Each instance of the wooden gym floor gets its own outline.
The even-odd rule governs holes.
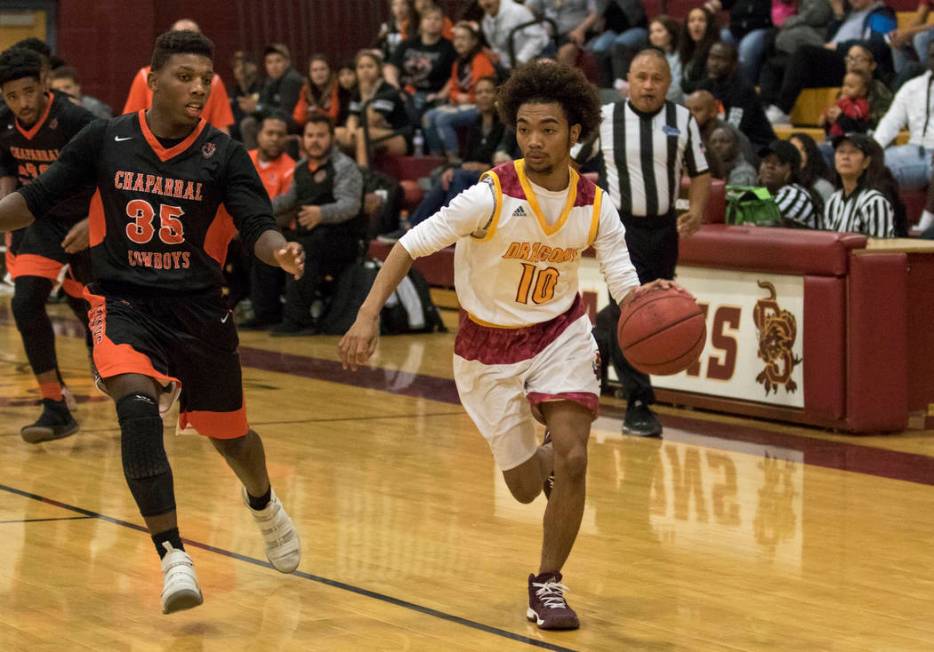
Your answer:
[[[300,527],[304,555],[299,573],[286,577],[269,568],[252,522],[239,500],[237,482],[205,440],[166,429],[180,512],[180,525],[204,587],[205,605],[167,618],[158,610],[161,581],[157,558],[121,475],[118,429],[112,406],[92,389],[76,325],[58,305],[59,355],[68,383],[82,399],[78,436],[33,447],[20,440],[19,427],[35,418],[37,396],[9,311],[9,297],[0,298],[0,650],[522,650],[934,650],[934,508],[934,432],[918,432],[888,437],[848,438],[805,429],[663,408],[664,440],[645,440],[620,435],[620,403],[608,399],[591,441],[587,508],[580,537],[565,571],[571,602],[584,622],[579,632],[542,633],[524,620],[526,576],[537,564],[544,497],[527,507],[511,501],[484,442],[459,406],[449,374],[453,334],[385,338],[373,367],[354,376],[339,369],[334,338],[274,339],[250,332],[241,336],[249,415],[265,442],[274,486]]]

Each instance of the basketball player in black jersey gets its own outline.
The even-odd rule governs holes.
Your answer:
[[[30,365],[39,385],[43,408],[37,421],[22,428],[21,433],[26,442],[35,443],[65,437],[79,430],[67,402],[68,395],[57,362],[54,333],[46,308],[48,298],[63,268],[70,267],[63,283],[70,305],[86,329],[88,307],[82,296],[89,265],[87,252],[76,253],[87,247],[87,220],[90,191],[82,188],[51,207],[44,219],[7,236],[7,267],[15,283],[12,310]],[[95,119],[92,114],[61,96],[49,93],[42,81],[42,60],[39,54],[24,48],[12,48],[0,54],[0,87],[7,109],[0,118],[0,175],[5,177],[0,196],[29,183],[56,160],[61,149],[85,126]]]
[[[236,328],[220,294],[223,261],[229,240],[237,230],[245,246],[264,262],[299,277],[304,269],[304,253],[298,243],[287,243],[276,228],[268,197],[243,147],[201,119],[213,76],[213,43],[201,34],[179,30],[161,35],[156,41],[149,82],[153,97],[151,109],[88,125],[61,153],[59,160],[35,181],[0,201],[0,231],[22,227],[47,214],[49,206],[86,183],[97,187],[90,206],[90,240],[93,282],[87,289],[95,363],[114,402],[121,429],[122,458],[125,477],[163,562],[162,609],[168,613],[202,604],[202,594],[178,530],[171,470],[165,451],[157,398],[163,386],[180,386],[180,427],[190,426],[209,439],[243,483],[242,496],[265,538],[267,558],[279,572],[293,572],[300,562],[300,541],[294,525],[270,487],[262,441],[248,426],[244,407]]]

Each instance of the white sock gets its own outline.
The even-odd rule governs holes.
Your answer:
[[[934,213],[924,209],[919,222],[918,227],[922,232],[925,231],[933,225],[934,225]]]

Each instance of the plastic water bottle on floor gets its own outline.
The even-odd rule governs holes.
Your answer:
[[[413,155],[416,157],[422,157],[424,154],[424,138],[422,134],[421,130],[416,130],[413,139]]]

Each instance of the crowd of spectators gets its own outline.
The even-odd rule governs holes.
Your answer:
[[[934,123],[931,119],[934,48],[925,0],[908,26],[899,30],[894,11],[881,0],[711,0],[689,9],[681,20],[665,15],[648,15],[641,0],[474,0],[450,16],[433,0],[387,0],[388,20],[351,62],[335,61],[319,53],[298,61],[285,43],[268,43],[257,58],[238,50],[230,63],[233,75],[227,84],[216,75],[204,118],[243,142],[250,151],[287,233],[304,243],[311,261],[305,281],[297,284],[254,262],[244,275],[254,312],[247,325],[288,334],[314,331],[313,307],[326,282],[359,256],[368,231],[364,222],[385,208],[389,193],[379,188],[370,169],[379,157],[430,154],[444,161],[422,184],[423,202],[394,221],[381,220],[382,238],[390,240],[437,211],[490,167],[518,157],[514,134],[500,123],[495,106],[495,90],[516,66],[540,57],[582,67],[610,102],[626,98],[629,62],[640,49],[653,46],[663,53],[673,80],[666,99],[686,105],[699,125],[713,175],[734,186],[764,186],[773,194],[787,224],[814,229],[853,230],[880,237],[907,234],[907,218],[898,192],[925,188],[934,173]],[[840,87],[839,97],[821,114],[822,139],[799,130],[786,141],[777,140],[775,125],[786,122],[802,89],[823,86]],[[110,107],[82,93],[78,72],[59,61],[50,73],[50,84],[101,117],[110,116]],[[148,105],[147,67],[135,76],[123,111],[136,111]],[[934,191],[920,220],[920,228],[934,236]],[[200,29],[191,20],[180,20],[173,29]],[[908,130],[908,144],[893,145],[901,130]]]

